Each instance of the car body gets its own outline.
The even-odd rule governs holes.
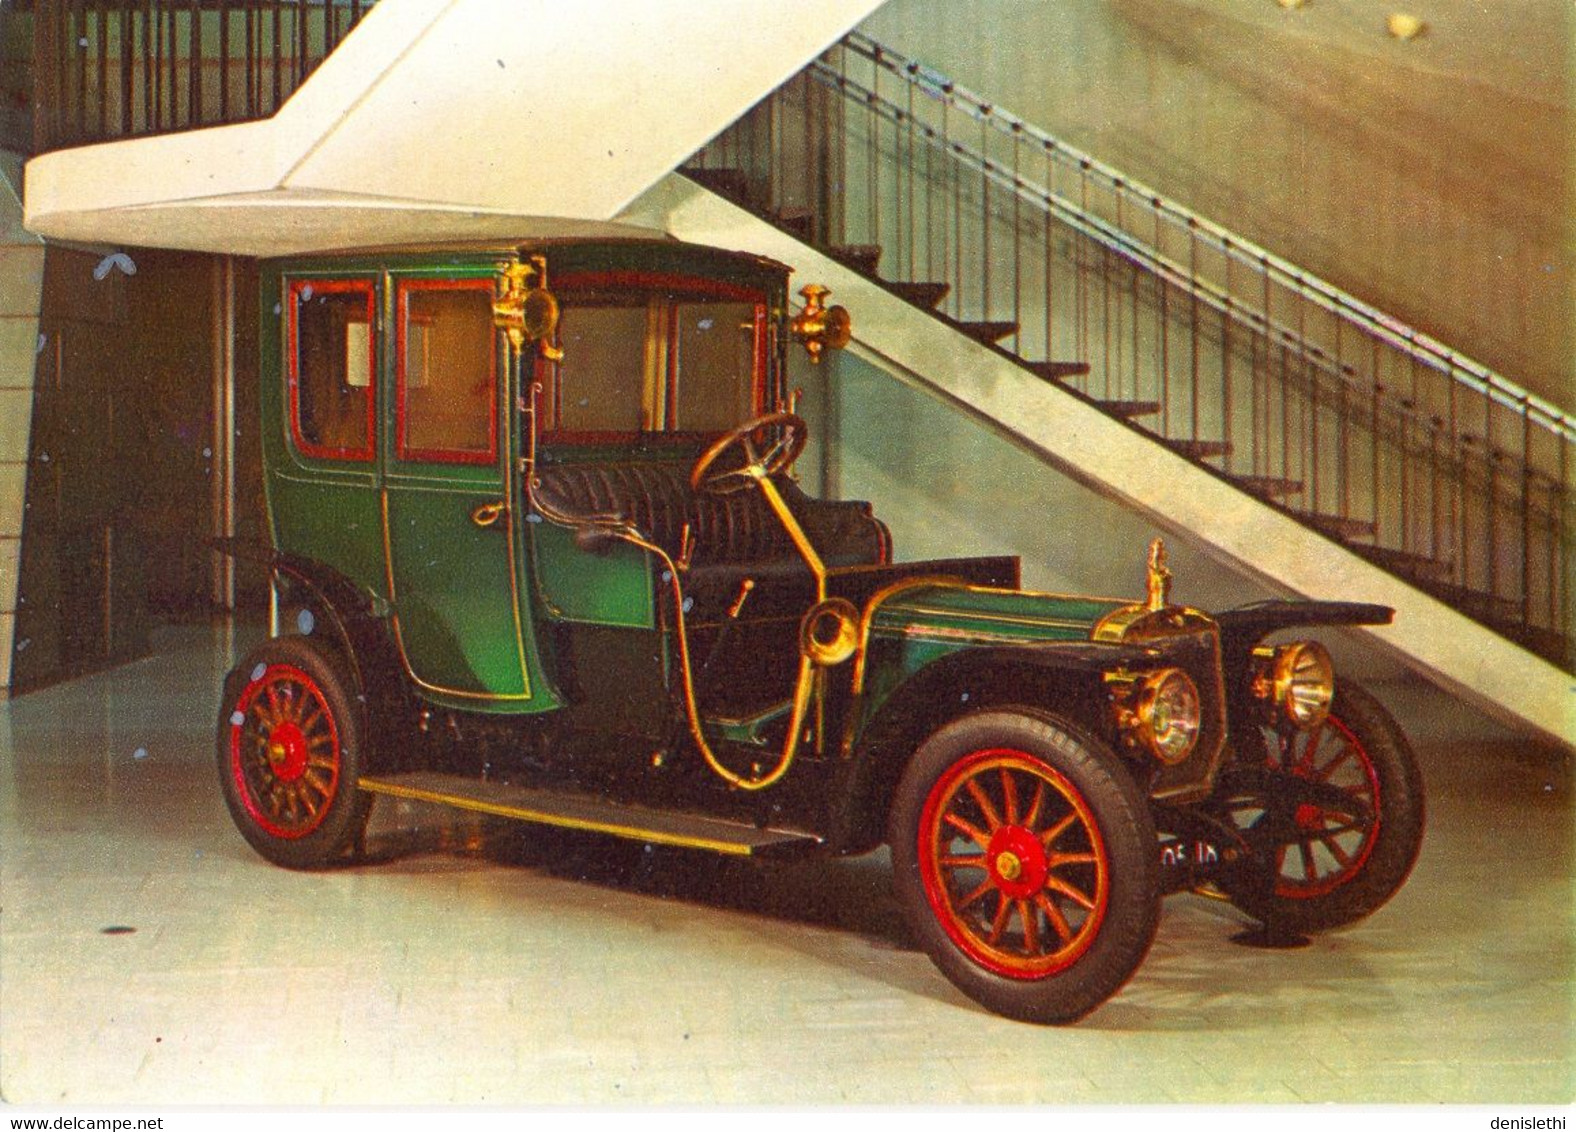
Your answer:
[[[788,268],[760,257],[666,240],[601,236],[503,245],[358,252],[263,263],[261,425],[271,544],[227,549],[264,560],[274,575],[274,633],[226,679],[217,735],[220,781],[239,830],[269,860],[304,869],[355,859],[375,796],[412,798],[603,834],[742,855],[853,854],[891,845],[896,892],[915,935],[949,979],[992,1011],[1035,1022],[1071,1022],[1116,994],[1146,955],[1166,893],[1207,889],[1285,934],[1341,926],[1378,908],[1401,886],[1418,853],[1424,820],[1421,779],[1401,731],[1371,696],[1340,677],[1316,641],[1261,642],[1290,628],[1387,622],[1390,610],[1352,603],[1274,601],[1213,615],[1171,603],[1163,545],[1148,548],[1146,592],[1138,599],[1026,592],[1011,556],[902,563],[869,504],[813,499],[790,474],[807,432],[786,382],[789,341],[797,336],[816,358],[848,340],[848,316],[813,286],[791,319]]]

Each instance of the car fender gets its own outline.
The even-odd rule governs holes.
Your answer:
[[[1075,641],[965,647],[936,659],[881,696],[856,707],[857,727],[847,744],[840,788],[833,791],[827,825],[833,851],[849,853],[865,852],[881,843],[893,789],[918,744],[937,728],[962,715],[1014,703],[1050,712],[1093,736],[1108,741],[1104,673],[1125,664],[1152,664],[1155,652],[1142,646]]]

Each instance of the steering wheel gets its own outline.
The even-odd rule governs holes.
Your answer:
[[[726,495],[748,488],[757,480],[772,476],[789,468],[801,453],[808,439],[808,429],[805,421],[795,413],[777,412],[755,418],[742,424],[720,437],[698,458],[690,473],[690,485],[693,490],[718,495]],[[742,448],[743,462],[741,466],[720,470],[713,470],[720,458],[735,447]],[[772,428],[781,429],[780,434],[761,452],[756,447],[757,434]]]

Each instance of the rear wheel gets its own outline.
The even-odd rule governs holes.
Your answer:
[[[360,839],[370,813],[371,797],[357,788],[365,760],[363,716],[336,655],[302,636],[269,640],[253,650],[227,678],[218,727],[217,760],[222,789],[233,820],[249,844],[269,861],[291,868],[322,868],[343,859]]]
[[[995,1013],[1033,1023],[1067,1023],[1081,1018],[1115,994],[1139,966],[1153,939],[1159,916],[1159,884],[1155,833],[1146,801],[1114,754],[1060,722],[1024,708],[968,715],[937,730],[917,751],[900,782],[889,826],[896,891],[916,938],[946,976],[963,992]]]
[[[1417,859],[1424,831],[1424,792],[1420,771],[1403,733],[1385,709],[1357,683],[1340,680],[1331,713],[1323,724],[1306,732],[1265,730],[1261,757],[1271,788],[1228,796],[1225,807],[1258,859],[1259,868],[1234,883],[1230,895],[1236,905],[1275,930],[1310,933],[1336,928],[1363,918],[1385,904],[1404,883]],[[1275,776],[1289,776],[1288,790],[1274,789]],[[1304,782],[1322,793],[1298,795]]]

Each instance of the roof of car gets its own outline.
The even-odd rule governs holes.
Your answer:
[[[581,230],[570,234],[523,237],[515,240],[452,241],[351,248],[267,258],[264,263],[277,266],[340,259],[365,259],[389,256],[412,257],[454,254],[469,256],[508,256],[572,248],[579,249],[619,247],[637,249],[642,247],[677,251],[687,256],[791,272],[788,266],[771,258],[748,252],[683,241],[659,232],[636,229],[621,225],[607,225],[607,232],[592,233]]]

